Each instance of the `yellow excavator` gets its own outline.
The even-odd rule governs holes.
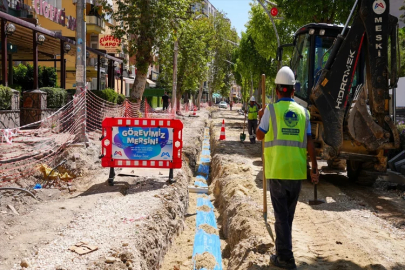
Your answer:
[[[294,36],[292,56],[290,66],[296,77],[295,100],[310,110],[312,133],[318,158],[327,160],[329,166],[338,165],[342,169],[346,168],[349,179],[364,185],[372,185],[378,176],[386,172],[388,151],[399,147],[400,141],[399,134],[394,122],[392,114],[395,103],[391,101],[390,90],[397,88],[398,76],[398,19],[389,14],[390,0],[357,0],[352,10],[345,26],[311,23],[300,28]],[[278,54],[281,58],[283,45],[278,49]]]

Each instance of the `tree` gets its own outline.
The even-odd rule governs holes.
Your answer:
[[[345,23],[346,20],[356,0],[347,0],[343,1],[339,0],[313,0],[309,1],[295,0],[274,0],[280,10],[282,10],[284,16],[286,20],[291,20],[292,23],[296,23],[300,25],[304,25],[312,22],[317,23]]]
[[[259,52],[256,47],[257,44],[249,33],[242,33],[242,37],[238,47],[234,53],[234,60],[236,64],[234,68],[234,73],[237,73],[234,78],[242,77],[240,82],[245,89],[245,92],[243,96],[244,100],[248,98],[246,89],[250,88],[251,90],[249,96],[253,95],[253,87],[251,84],[249,88],[249,82],[254,84],[257,88],[261,89],[261,74],[266,74],[268,79],[270,74],[274,74],[276,71],[276,66],[274,58],[270,57],[264,58]],[[258,95],[257,98],[261,98],[259,97],[259,93],[255,93]],[[246,81],[243,84],[243,78]]]
[[[210,65],[208,77],[209,95],[209,101],[211,102],[213,92],[214,93],[220,93],[223,97],[229,95],[229,91],[231,86],[232,78],[230,77],[232,74],[232,68],[228,61],[232,58],[232,52],[234,49],[234,45],[227,41],[229,41],[237,43],[238,39],[237,33],[235,29],[231,28],[231,22],[227,19],[223,13],[217,13],[214,19],[214,26],[215,36],[214,34],[215,43],[213,51],[213,59]]]
[[[399,20],[400,20],[405,23],[405,1],[404,0],[404,5],[400,7],[400,10],[403,10],[404,12],[402,15],[401,14]]]
[[[177,101],[180,101],[182,95],[188,91],[191,93],[195,93],[196,91],[206,79],[208,64],[211,58],[211,52],[214,42],[214,31],[212,18],[208,18],[201,15],[194,15],[184,23],[181,29],[178,30],[178,56],[177,65],[178,69],[177,78]],[[161,70],[161,75],[167,79],[172,78],[173,66],[173,40],[169,36],[166,43],[159,51],[159,59]],[[201,86],[199,92],[203,92]],[[169,85],[171,85],[171,80]]]
[[[105,14],[112,17],[115,21],[121,23],[111,27],[113,36],[122,40],[128,40],[128,46],[123,48],[124,53],[129,53],[130,56],[136,55],[137,75],[129,96],[137,102],[141,102],[145,86],[148,69],[153,62],[153,54],[167,41],[166,38],[184,23],[183,20],[186,16],[186,12],[190,7],[192,0],[136,0],[116,1],[114,10],[107,0],[101,0]],[[177,38],[175,34],[172,38]]]

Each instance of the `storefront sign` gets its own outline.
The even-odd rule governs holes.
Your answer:
[[[102,123],[103,134],[102,145],[103,152],[102,163],[102,167],[120,167],[181,168],[182,164],[181,152],[182,150],[182,131],[183,125],[180,120],[172,119],[157,119],[135,118],[105,118]]]
[[[116,53],[119,51],[121,51],[121,40],[111,35],[107,35],[101,34],[99,36],[99,49],[104,50],[106,50],[107,53]]]
[[[65,26],[65,19],[69,20],[68,21],[66,27],[74,32],[76,29],[76,19],[70,16],[66,18],[64,9],[59,9],[53,6],[45,1],[41,0],[33,0],[33,5],[35,12],[39,15],[41,15],[50,20],[63,26]]]

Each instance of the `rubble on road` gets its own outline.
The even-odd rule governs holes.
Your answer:
[[[89,148],[81,147],[69,148],[55,160],[55,164],[66,159],[65,168],[73,174],[81,176],[66,184],[67,189],[44,188],[35,190],[35,195],[44,200],[37,202],[31,197],[24,196],[22,202],[12,200],[12,194],[1,197],[0,211],[7,211],[6,218],[0,220],[0,227],[13,238],[0,249],[7,249],[0,255],[1,267],[19,269],[22,256],[26,257],[34,269],[159,269],[164,255],[171,244],[174,236],[184,229],[184,216],[187,212],[188,200],[188,187],[192,179],[192,170],[197,162],[202,140],[203,132],[209,113],[204,110],[199,113],[200,117],[184,119],[183,142],[183,169],[174,170],[174,178],[178,181],[170,186],[166,182],[168,174],[149,171],[149,176],[117,176],[115,187],[109,187],[106,182],[108,175],[108,168],[101,168],[99,160],[99,141],[91,141]],[[72,244],[82,241],[98,247],[98,250],[82,255],[77,254],[69,250]],[[3,207],[5,196],[7,205],[12,203],[21,216],[13,216],[11,211]],[[43,175],[39,173],[35,177],[23,180],[34,186],[38,180],[43,179]],[[120,258],[120,261],[106,263],[106,257]],[[120,254],[130,254],[131,259],[124,262]],[[69,195],[68,190],[77,189]]]

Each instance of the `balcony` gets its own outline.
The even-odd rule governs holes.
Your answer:
[[[88,33],[92,33],[99,34],[103,32],[105,27],[105,23],[103,19],[99,17],[95,16],[86,16],[87,31]]]

